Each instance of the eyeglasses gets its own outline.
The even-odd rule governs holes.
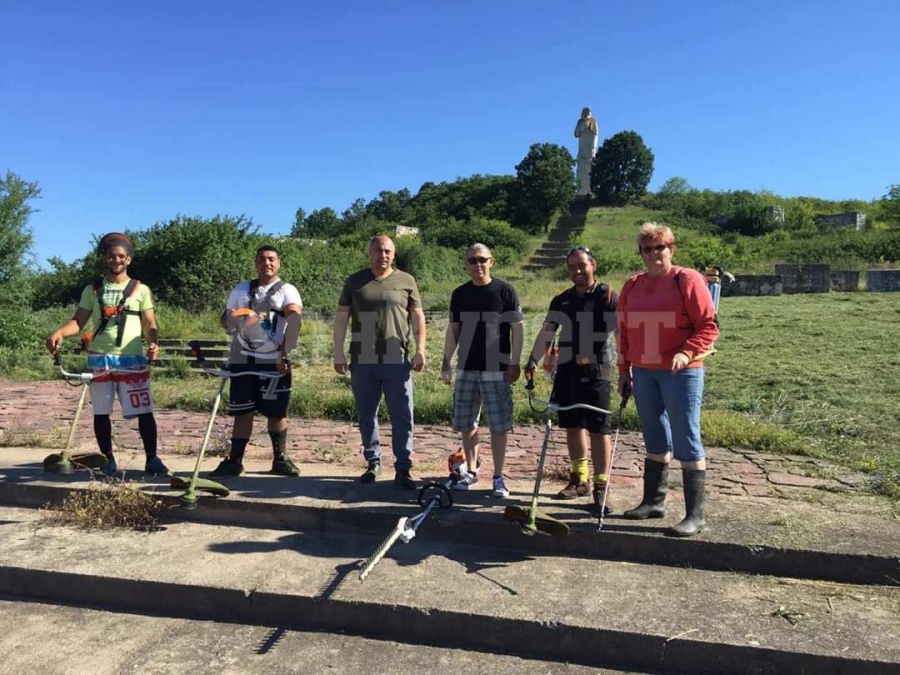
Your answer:
[[[591,260],[594,260],[594,255],[591,249],[585,246],[578,245],[572,248],[567,252],[566,257],[567,259],[577,252],[582,252],[586,254]]]
[[[666,249],[670,248],[671,244],[658,244],[650,246],[640,246],[640,253],[647,254],[655,252],[661,252]]]
[[[477,256],[479,257],[471,257],[467,258],[467,262],[471,265],[480,264],[485,264],[493,259],[490,257]]]

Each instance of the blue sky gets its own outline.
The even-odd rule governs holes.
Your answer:
[[[5,0],[0,93],[0,166],[41,185],[43,196],[31,221],[38,261],[55,255],[69,262],[87,253],[93,235],[126,228],[143,229],[178,215],[246,214],[266,233],[287,234],[297,207],[346,209],[355,198],[373,199],[378,193],[476,174],[512,174],[532,143],[553,142],[577,149],[571,132],[583,106],[591,106],[600,125],[600,141],[624,129],[638,132],[657,157],[651,190],[676,175],[701,188],[771,190],[782,195],[874,199],[900,180],[900,4],[894,0],[598,0],[594,2],[495,0],[345,2],[194,0],[39,2]]]

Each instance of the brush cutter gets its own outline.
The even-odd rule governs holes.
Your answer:
[[[53,453],[44,458],[43,463],[45,472],[61,475],[70,475],[76,468],[99,469],[107,463],[107,457],[101,453],[80,453],[72,456],[71,451],[78,422],[84,406],[89,386],[96,374],[88,372],[74,373],[66,371],[63,366],[60,354],[56,352],[53,356],[54,362],[66,382],[73,386],[80,386],[82,389],[70,429],[67,438],[65,446],[61,453]]]
[[[418,494],[418,503],[423,509],[419,514],[413,517],[401,517],[394,528],[382,542],[373,554],[365,561],[360,569],[359,576],[361,582],[365,580],[375,566],[379,562],[398,539],[408,544],[415,536],[418,528],[435,507],[443,509],[452,507],[453,501],[451,487],[458,482],[467,469],[463,449],[459,449],[448,457],[448,466],[450,470],[448,479],[442,483],[432,481],[423,485]]]
[[[172,476],[170,486],[174,489],[184,489],[185,491],[179,498],[180,504],[184,507],[190,509],[196,508],[198,499],[197,491],[204,491],[219,497],[227,497],[230,493],[229,489],[220,483],[199,476],[201,464],[211,436],[216,416],[221,403],[223,393],[225,386],[231,377],[246,376],[252,375],[270,379],[265,396],[274,398],[276,386],[280,377],[280,373],[250,371],[238,373],[232,373],[227,369],[212,369],[207,366],[205,357],[198,341],[191,341],[189,345],[196,361],[203,366],[204,372],[220,378],[220,382],[213,405],[210,417],[192,475],[189,480],[177,475]]]
[[[606,507],[611,479],[611,474],[618,442],[621,424],[625,409],[631,393],[629,389],[622,397],[620,405],[616,413],[617,419],[614,434],[614,438],[610,454],[609,473],[605,487],[599,513],[597,532],[599,533],[603,528],[606,511]]]
[[[535,398],[533,376],[526,372],[526,390],[530,406],[535,412],[546,412],[545,432],[538,463],[537,474],[530,508],[514,505],[507,506],[504,512],[505,519],[519,524],[524,534],[533,535],[538,532],[555,536],[567,536],[569,532],[569,526],[565,523],[540,512],[538,508],[538,503],[546,455],[552,428],[552,416],[554,412],[578,409],[584,409],[603,414],[610,414],[610,411],[585,404],[575,404],[563,406],[551,401],[545,401]]]

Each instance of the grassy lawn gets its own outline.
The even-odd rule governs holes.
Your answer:
[[[776,297],[772,298],[725,298],[720,309],[723,333],[717,353],[708,359],[703,427],[705,441],[711,445],[740,446],[780,453],[805,454],[826,458],[871,474],[875,490],[900,498],[900,424],[900,383],[896,377],[900,361],[891,332],[883,328],[900,322],[900,297],[896,294],[835,294]],[[335,374],[331,367],[331,324],[323,321],[308,321],[304,328],[302,365],[296,369],[292,415],[352,419],[354,406],[348,380]],[[429,367],[415,378],[417,419],[422,423],[450,423],[450,389],[440,382],[438,368],[445,318],[436,316],[429,321]],[[157,399],[164,405],[204,409],[213,394],[215,383],[193,377],[184,381],[159,376],[156,380]],[[515,386],[517,422],[536,423],[540,420],[527,406],[522,385]],[[542,321],[542,312],[526,313],[526,345],[530,345]],[[634,407],[629,405],[625,426],[638,429]],[[549,392],[549,383],[540,380],[537,393],[544,398]]]

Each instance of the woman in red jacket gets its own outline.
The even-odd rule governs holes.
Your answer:
[[[714,306],[707,282],[699,272],[673,265],[674,237],[669,227],[645,222],[639,229],[638,247],[647,271],[630,277],[621,290],[617,312],[619,384],[619,394],[633,393],[641,422],[646,452],[643,499],[638,507],[624,513],[626,519],[662,518],[665,514],[669,462],[673,456],[681,463],[686,505],[686,517],[667,533],[684,538],[698,533],[705,525],[705,454],[700,435],[700,411],[704,380],[703,360],[718,336]]]

